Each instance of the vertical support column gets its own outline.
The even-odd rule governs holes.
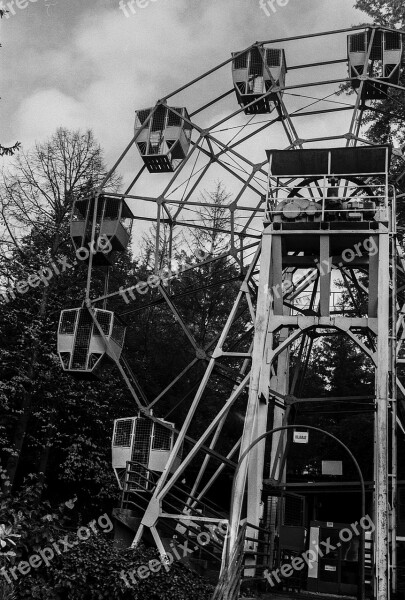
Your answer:
[[[266,343],[268,336],[268,325],[270,308],[272,303],[272,295],[270,273],[271,267],[273,235],[270,226],[263,234],[260,264],[260,274],[255,326],[255,331],[252,356],[252,366],[250,379],[249,394],[239,457],[245,452],[253,441],[257,426],[258,413],[260,412],[259,399],[262,377],[262,369],[266,362]],[[228,539],[227,554],[228,565],[232,558],[237,541],[240,520],[249,464],[252,460],[252,455],[247,455],[237,473],[234,485],[234,495],[231,502],[232,510],[230,517],[230,535]],[[252,494],[250,500],[250,510],[253,511],[252,504],[260,505],[260,491],[252,486],[250,490]]]
[[[286,444],[286,432],[278,432],[273,434],[271,441],[270,470],[270,477],[271,477],[275,466],[274,478],[280,481],[285,481],[285,471],[280,474],[280,467],[282,463],[282,456],[285,450]],[[278,356],[277,365],[277,375],[271,380],[270,385],[271,388],[283,395],[287,395],[289,391],[289,358],[290,348],[288,348]],[[271,533],[270,548],[269,565],[273,565],[274,553],[274,545],[276,525],[279,502],[278,498],[273,497],[268,504],[267,509],[269,513],[268,518],[268,527]],[[272,430],[288,423],[287,407],[274,406]],[[280,333],[280,342],[283,342],[288,336],[288,329],[283,329]],[[289,310],[285,308],[285,313]]]
[[[262,516],[261,501],[266,440],[264,439],[253,448],[250,454],[248,469],[247,494],[247,522],[258,527]],[[267,427],[268,405],[268,386],[270,370],[270,365],[265,364],[262,371],[258,397],[257,414],[254,426],[254,430],[253,441],[266,432]],[[245,550],[252,552],[246,555],[245,563],[246,567],[245,572],[245,576],[255,577],[256,573],[258,543],[250,540],[246,545]],[[255,529],[248,526],[246,532],[247,537],[257,539],[259,532]],[[267,377],[267,386],[265,382]]]
[[[378,261],[378,307],[377,311],[378,319],[377,359],[376,380],[376,400],[377,406],[375,436],[375,511],[374,519],[375,525],[375,570],[376,576],[375,595],[378,600],[389,600],[388,553],[389,546],[388,527],[388,515],[389,511],[388,498],[388,401],[389,379],[389,261],[389,237],[388,232],[382,224],[380,226]]]
[[[320,272],[320,317],[328,317],[330,314],[330,302],[331,280],[331,268],[330,245],[330,240],[329,235],[320,235],[320,262],[319,266]]]
[[[374,252],[373,254],[369,254],[369,295],[368,318],[377,318],[378,303],[379,285],[378,277],[379,265],[379,253]],[[373,247],[378,247],[378,236],[372,236]]]
[[[259,526],[261,514],[261,499],[262,495],[266,440],[263,440],[252,449],[249,461],[248,476],[247,519],[250,524]],[[272,235],[272,253],[271,268],[269,276],[269,285],[271,286],[273,302],[269,307],[268,323],[272,321],[272,315],[284,315],[282,276],[283,269],[282,258],[282,235]],[[257,414],[253,439],[260,437],[267,430],[269,386],[272,365],[266,361],[262,364],[260,379]],[[288,392],[288,385],[287,380],[289,349],[287,349],[277,358],[277,374],[275,378],[275,388],[283,394]],[[255,576],[254,567],[257,563],[257,557],[254,553],[246,556],[246,565],[253,565],[245,571],[245,576]],[[275,407],[273,428],[282,424],[284,412],[281,408]],[[267,356],[267,350],[272,348],[273,342],[273,334],[266,334],[267,336],[264,356]],[[247,537],[257,538],[258,530],[247,528]],[[280,334],[280,342],[284,341],[288,334],[288,330],[283,330]],[[276,448],[280,433],[274,435],[272,441],[272,446]],[[251,551],[257,551],[257,543],[251,541],[248,546]]]
[[[398,399],[397,386],[397,320],[398,316],[397,311],[397,274],[396,229],[396,206],[394,201],[392,208],[392,230],[390,235],[391,257],[391,330],[390,342],[391,354],[390,353],[391,363],[390,392],[391,398],[391,476],[390,480],[391,488],[391,494],[390,498],[391,508],[391,521],[390,525],[391,547],[391,590],[394,595],[397,593],[398,579],[397,574],[397,545],[396,541],[397,537],[398,499],[397,495],[398,477],[398,471],[397,458],[398,454],[397,433],[397,403]]]
[[[272,263],[271,268],[271,284],[273,292],[273,298],[274,304],[273,311],[275,315],[283,315],[283,303],[282,270],[282,235],[274,235],[273,238]]]

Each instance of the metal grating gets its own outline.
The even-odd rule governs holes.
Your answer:
[[[133,427],[134,422],[133,419],[127,419],[123,420],[120,420],[116,422],[114,435],[113,446],[118,447],[130,447],[131,443],[131,439]]]
[[[396,50],[401,50],[402,45],[401,40],[401,34],[396,32],[385,32],[385,48],[387,51]]]
[[[131,460],[138,462],[147,466],[149,461],[150,447],[151,443],[152,429],[153,422],[144,418],[139,418],[136,420],[134,440],[132,451],[132,456]]]
[[[76,346],[73,352],[72,364],[71,368],[74,370],[86,370],[87,361],[88,353],[87,348],[76,348]]]
[[[382,60],[383,58],[383,39],[382,32],[378,31],[376,31],[370,55],[370,59],[373,60]]]
[[[150,114],[151,110],[152,109],[144,109],[146,110],[141,110],[137,111],[136,116],[136,126],[138,127],[142,126]]]
[[[249,52],[245,52],[233,60],[234,69],[245,69],[247,68]]]
[[[143,418],[137,418],[135,425],[134,439],[133,443],[131,460],[140,463],[145,466],[142,468],[139,464],[137,467],[138,472],[134,474],[131,480],[131,484],[141,488],[147,488],[147,480],[144,478],[148,475],[147,470],[149,461],[153,421]]]
[[[122,348],[124,344],[125,330],[125,328],[123,324],[115,317],[114,319],[112,332],[111,337],[112,341],[113,340]]]
[[[250,54],[250,58],[249,75],[253,76],[258,75],[263,75],[263,60],[260,52],[258,48],[253,48]]]
[[[165,128],[167,109],[164,105],[160,105],[155,112],[152,118],[152,122],[151,131],[153,132],[157,131],[162,132]]]
[[[353,52],[365,52],[366,50],[366,34],[364,33],[360,33],[358,34],[352,35],[350,38],[350,51]]]
[[[118,220],[120,213],[120,209],[122,205],[121,199],[108,197],[103,199],[104,201],[104,218],[112,220]]]
[[[177,115],[170,110],[168,110],[168,115],[167,126],[175,126],[179,127],[181,126],[183,121],[181,117]],[[177,112],[182,113],[182,108],[173,107]]]
[[[110,336],[110,328],[112,316],[112,313],[108,311],[104,311],[97,309],[96,312],[96,318],[103,332],[106,336]],[[93,335],[95,336],[99,336],[101,335],[99,331],[95,325]]]
[[[72,368],[75,369],[82,370],[86,369],[87,358],[93,323],[92,317],[91,316],[87,309],[81,309],[79,312],[75,341],[72,360]]]
[[[74,335],[76,320],[78,312],[75,308],[74,310],[67,310],[62,312],[60,323],[59,334],[66,335]]]
[[[268,67],[277,67],[281,66],[281,50],[277,49],[273,49],[271,48],[266,50],[266,63]]]
[[[283,519],[283,525],[292,526],[303,526],[304,522],[304,498],[300,496],[296,495],[285,495],[283,499],[284,504]]]
[[[160,450],[171,451],[172,430],[166,428],[161,425],[155,424],[152,446],[152,450]]]

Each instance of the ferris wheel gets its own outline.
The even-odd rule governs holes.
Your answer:
[[[274,436],[270,452],[260,443],[239,473],[229,512],[213,503],[209,492],[223,477],[228,487],[239,458],[252,440],[266,430],[271,406],[274,426],[288,425],[288,402],[299,397],[298,374],[291,371],[292,386],[280,374],[289,370],[288,347],[296,343],[296,370],[305,367],[314,341],[309,327],[294,330],[299,318],[320,318],[324,328],[329,327],[331,274],[321,275],[315,259],[343,255],[345,242],[332,237],[331,246],[317,254],[312,232],[348,231],[353,238],[362,230],[374,235],[381,223],[388,222],[387,199],[402,192],[388,174],[391,161],[404,162],[400,150],[373,144],[364,137],[365,118],[371,111],[380,110],[376,103],[400,88],[404,32],[373,26],[363,27],[254,43],[158,101],[153,107],[136,110],[134,135],[98,189],[75,198],[70,232],[75,249],[90,245],[86,294],[82,307],[62,311],[58,334],[58,350],[63,370],[79,377],[100,377],[116,366],[135,400],[134,415],[115,421],[112,446],[114,471],[123,494],[122,510],[135,511],[138,518],[133,529],[133,546],[144,537],[153,540],[162,556],[168,556],[173,536],[183,539],[194,549],[195,557],[215,565],[220,577],[216,598],[233,598],[239,585],[223,578],[232,563],[240,565],[235,579],[264,577],[257,557],[262,553],[274,558],[274,529],[279,526],[280,493],[263,504],[263,465],[269,460],[273,479],[280,481],[285,463],[283,435]],[[218,178],[224,180],[232,198],[220,206],[226,216],[220,230],[230,242],[219,254],[199,253],[197,261],[186,265],[185,273],[222,260],[238,267],[241,280],[229,314],[216,337],[201,347],[192,328],[176,307],[176,296],[163,284],[165,272],[170,274],[174,260],[174,239],[179,232],[189,241],[194,231],[214,231],[216,222],[200,218],[202,208],[216,208],[200,196]],[[125,355],[125,327],[131,327],[131,315],[140,310],[135,292],[152,290],[167,307],[185,335],[193,357],[153,398],[144,392]],[[114,254],[127,249],[132,231],[153,223],[155,268],[147,282],[135,282],[127,290],[115,289],[108,279],[103,295],[94,295],[93,278],[99,269],[114,270]],[[198,364],[203,365],[203,373],[185,399],[189,406],[183,423],[170,422],[159,409],[181,380]],[[214,379],[222,372],[229,384],[221,387],[217,413],[197,439],[190,436],[190,428]],[[109,180],[122,165],[135,164],[142,164],[124,193],[106,192]],[[348,327],[346,333],[371,357],[376,343],[372,333],[361,334],[361,307],[353,300],[352,309],[360,311],[357,329]],[[245,407],[237,441],[227,445],[222,436],[228,418],[239,404]],[[271,333],[272,343],[257,344],[261,313],[281,318]],[[338,263],[343,279],[365,292],[354,270],[364,271],[364,261]],[[270,225],[273,231],[288,232],[282,249],[273,244],[270,255],[264,253],[263,234]],[[279,296],[259,293],[269,282],[283,291]],[[110,301],[121,302],[122,310],[108,310]],[[247,515],[242,516],[245,495],[249,496]],[[290,320],[288,326],[281,326],[285,314]],[[264,350],[272,355],[272,361],[264,359]],[[247,397],[256,394],[252,408]],[[305,296],[309,305],[297,302]],[[145,311],[153,301],[141,304]],[[254,371],[261,372],[254,384]]]

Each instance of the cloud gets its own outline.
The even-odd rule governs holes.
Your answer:
[[[82,128],[86,119],[85,108],[80,102],[56,89],[40,90],[35,93],[21,103],[16,114],[16,121],[21,132],[25,132],[24,136],[25,140],[24,146],[27,146],[27,137],[30,143],[36,140],[40,140],[45,137],[52,135],[59,126],[63,126],[72,129]]]
[[[356,14],[351,8],[352,0],[339,0],[340,10],[336,6],[336,0],[290,0],[286,7],[280,7],[270,19],[266,17],[255,0],[150,0],[148,5],[127,17],[119,9],[118,0],[112,0],[108,7],[105,0],[84,8],[82,2],[75,19],[65,6],[58,2],[53,10],[68,27],[68,31],[57,41],[53,32],[38,38],[27,29],[26,36],[17,36],[18,43],[25,46],[25,51],[6,62],[8,81],[18,81],[14,88],[19,92],[13,100],[13,87],[7,90],[7,106],[10,107],[11,137],[22,140],[25,146],[50,135],[57,126],[92,128],[110,160],[114,159],[132,137],[135,109],[150,106],[158,99],[229,57],[231,52],[250,45],[254,40],[286,36],[313,30],[315,21],[318,29],[350,25]],[[183,102],[194,109],[205,98],[213,98],[221,86],[231,87],[231,74],[229,67],[183,93]],[[301,59],[308,51],[303,43]],[[218,106],[218,115],[223,113],[223,108]],[[313,41],[321,48],[323,42]]]
[[[92,130],[105,152],[108,165],[114,163],[133,135],[135,110],[152,106],[159,99],[229,58],[232,51],[238,51],[258,40],[274,39],[345,27],[364,20],[364,16],[352,9],[353,0],[291,0],[268,19],[260,8],[258,0],[150,0],[149,4],[127,18],[119,8],[119,0],[56,0],[48,17],[45,12],[44,0],[40,0],[4,23],[2,92],[3,142],[21,140],[26,149],[36,141],[45,141],[59,126]],[[169,104],[195,109],[232,86],[231,70],[229,65],[169,100]],[[285,147],[289,144],[280,124],[236,148],[256,163],[264,160],[266,147]],[[289,65],[314,61],[331,53],[331,46],[325,45],[325,38],[313,38],[294,47],[286,44]],[[321,116],[312,122],[306,118],[294,119],[299,137],[329,135],[332,127],[344,134],[346,112],[332,121],[329,116]],[[207,117],[198,115],[195,121],[205,127],[238,109],[235,96],[231,95],[208,111]],[[149,196],[158,195],[169,181],[169,176],[157,175],[140,180],[136,190]],[[242,184],[215,165],[201,186],[210,189],[211,179],[220,177],[234,195]],[[132,180],[143,161],[133,148],[120,168],[126,182]],[[295,97],[284,95],[290,111],[302,106]],[[152,205],[144,206],[136,202],[137,213],[148,215],[153,213]],[[224,123],[223,127],[248,123],[243,113],[231,124]],[[229,140],[236,131],[218,133],[218,139]],[[314,80],[320,75],[313,69],[302,76]],[[307,96],[318,96],[319,89],[307,88]],[[346,53],[344,35],[340,39],[343,58]],[[287,82],[298,76],[299,71],[290,71]],[[185,169],[176,185],[188,175]],[[183,186],[178,193],[180,198],[184,190]],[[252,130],[247,127],[244,134]]]

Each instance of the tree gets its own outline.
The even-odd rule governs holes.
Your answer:
[[[374,23],[389,27],[394,27],[400,29],[404,29],[405,19],[405,7],[402,0],[356,0],[355,8],[362,11],[367,14],[373,19]]]
[[[61,273],[47,281],[45,277],[41,284],[27,294],[28,285],[23,285],[32,274],[52,265],[60,265],[59,259],[70,253],[68,228],[73,196],[90,180],[97,186],[105,174],[101,150],[90,131],[83,133],[59,129],[48,142],[36,145],[32,151],[19,155],[10,171],[4,174],[0,186],[0,204],[3,221],[2,243],[3,251],[0,266],[0,276],[5,288],[2,293],[5,301],[0,319],[3,346],[0,351],[1,362],[0,371],[1,391],[8,412],[1,421],[7,442],[2,450],[10,482],[14,483],[31,413],[37,406],[34,402],[41,390],[45,394],[46,382],[58,363],[53,348],[59,309],[68,298],[77,303],[84,286],[83,265],[72,273]],[[49,419],[45,429],[51,430],[56,411],[49,409],[48,414]],[[46,467],[49,446],[45,444],[40,462]],[[71,291],[76,294],[76,299],[68,292],[72,279],[76,284]]]

